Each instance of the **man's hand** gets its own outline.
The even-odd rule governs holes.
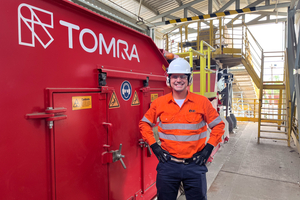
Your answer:
[[[196,156],[196,160],[195,163],[200,165],[204,165],[207,161],[210,155],[211,154],[214,147],[214,146],[208,143],[207,143],[205,147],[199,152],[194,155],[195,158]]]
[[[163,162],[163,164],[166,160],[167,161],[166,153],[165,153],[161,147],[161,146],[156,143],[155,143],[150,146],[152,149],[152,150],[158,159],[158,160]]]

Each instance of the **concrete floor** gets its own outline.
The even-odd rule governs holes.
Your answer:
[[[258,127],[257,123],[247,122],[238,122],[238,129],[235,129],[235,133],[230,134],[229,142],[223,145],[214,157],[213,162],[208,165],[207,181],[208,185],[208,200],[296,200],[300,200],[300,156],[292,141],[289,148],[286,141],[277,141],[268,139],[261,139],[260,144],[257,144],[257,133]],[[177,200],[185,200],[185,196],[180,196]],[[279,133],[273,136],[278,137]]]

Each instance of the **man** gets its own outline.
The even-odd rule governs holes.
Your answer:
[[[158,200],[175,200],[182,181],[187,200],[205,200],[207,191],[206,175],[207,169],[205,164],[209,157],[214,147],[221,141],[221,137],[224,133],[224,123],[221,119],[216,111],[206,97],[192,93],[188,91],[188,85],[192,85],[192,75],[190,66],[188,62],[181,58],[177,58],[170,63],[168,70],[168,75],[166,84],[172,88],[172,93],[160,97],[153,101],[150,108],[146,113],[140,122],[139,127],[144,140],[149,144],[159,161],[157,168],[157,178],[156,183]],[[155,140],[152,129],[156,122],[159,117],[158,133],[161,143],[161,147]],[[208,133],[206,123],[211,130],[210,137],[206,145],[206,138]]]

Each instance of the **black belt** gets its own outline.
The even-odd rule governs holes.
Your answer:
[[[192,158],[182,159],[178,158],[170,157],[170,160],[176,162],[185,164],[189,164],[193,162],[196,158]]]

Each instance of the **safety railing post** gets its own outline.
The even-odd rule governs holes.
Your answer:
[[[200,58],[200,94],[203,95],[204,95],[205,85],[206,81],[205,80],[206,73],[205,75],[205,58],[206,57],[202,56]],[[200,47],[200,53],[203,54],[204,54],[203,47],[203,40],[201,40]]]
[[[180,28],[180,37],[181,51],[180,51],[182,54],[183,50],[183,46],[182,33],[182,25]]]
[[[193,68],[193,53],[191,48],[189,51],[189,63],[191,68]],[[190,86],[190,91],[193,92],[193,81],[192,84]]]
[[[256,118],[256,99],[254,99],[254,118]]]
[[[166,51],[169,51],[169,37],[167,33],[166,38]]]
[[[262,57],[261,68],[261,72],[260,85],[260,89],[259,104],[259,109],[258,107],[259,111],[258,126],[258,143],[260,143],[260,132],[261,128],[260,130],[261,122],[261,111],[262,105],[263,89],[263,73],[264,61],[264,57],[263,52],[262,50],[261,59]]]
[[[278,104],[279,103],[277,106],[278,106],[278,116],[277,114],[278,123],[277,121],[278,126],[278,130],[280,130],[280,126],[282,121],[281,122],[282,116],[281,118],[282,114],[281,116],[282,112],[281,113],[282,109],[282,101],[283,97],[282,99],[283,92],[282,89],[280,89],[279,100]]]
[[[209,70],[210,70],[210,59],[211,55],[210,57],[211,52],[210,47],[208,47],[207,54],[207,60],[208,64],[207,65]],[[208,73],[208,82],[207,80],[208,85],[207,88],[208,92],[211,92],[210,87],[210,83],[211,73],[212,72],[208,71],[207,75]]]

